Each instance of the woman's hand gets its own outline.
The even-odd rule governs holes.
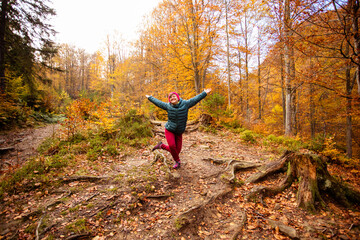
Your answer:
[[[204,91],[208,94],[211,90],[212,89],[204,89]]]

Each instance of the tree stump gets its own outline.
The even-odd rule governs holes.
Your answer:
[[[259,181],[269,176],[278,172],[286,172],[286,176],[280,184],[268,187],[260,187],[251,192],[247,197],[252,198],[258,195],[267,196],[273,195],[281,192],[292,185],[297,179],[298,183],[297,202],[298,206],[313,212],[315,211],[315,203],[319,202],[324,205],[323,195],[331,196],[340,203],[348,207],[352,203],[360,203],[360,193],[351,187],[331,176],[327,169],[326,157],[309,153],[296,153],[287,151],[280,159],[265,166],[257,173],[249,177],[246,181],[247,183]]]
[[[214,119],[208,114],[201,114],[200,118],[199,116],[199,121],[201,125],[206,126],[214,125],[215,123]]]

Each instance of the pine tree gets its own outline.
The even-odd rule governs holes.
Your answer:
[[[0,93],[5,93],[8,82],[14,77],[22,76],[25,83],[31,91],[34,90],[35,67],[38,62],[42,60],[46,60],[48,55],[54,53],[53,43],[51,39],[55,32],[47,22],[50,17],[55,15],[55,11],[47,5],[48,0],[1,0],[0,15]]]

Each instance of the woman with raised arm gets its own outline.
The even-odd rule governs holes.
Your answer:
[[[196,96],[188,100],[181,99],[176,92],[172,92],[168,95],[168,99],[169,103],[163,102],[150,95],[146,95],[149,101],[158,107],[167,111],[168,115],[168,120],[165,126],[165,135],[168,145],[166,145],[160,142],[151,150],[153,151],[156,149],[162,149],[166,150],[170,152],[175,162],[173,168],[176,169],[180,167],[181,162],[179,156],[182,146],[182,135],[185,131],[188,117],[188,112],[190,108],[194,106],[203,99],[204,99],[211,90],[212,89],[204,89],[204,91]]]

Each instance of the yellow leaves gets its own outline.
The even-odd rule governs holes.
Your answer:
[[[324,146],[325,146],[323,151],[321,153],[332,158],[333,159],[338,159],[342,154],[336,147],[336,143],[334,139],[334,136],[329,137],[325,138]]]
[[[108,133],[110,133],[115,129],[113,129],[115,125],[115,118],[112,117],[112,110],[113,110],[111,106],[108,102],[103,102],[105,103],[101,103],[97,110],[93,112],[94,119],[96,119],[94,122],[100,129]]]

